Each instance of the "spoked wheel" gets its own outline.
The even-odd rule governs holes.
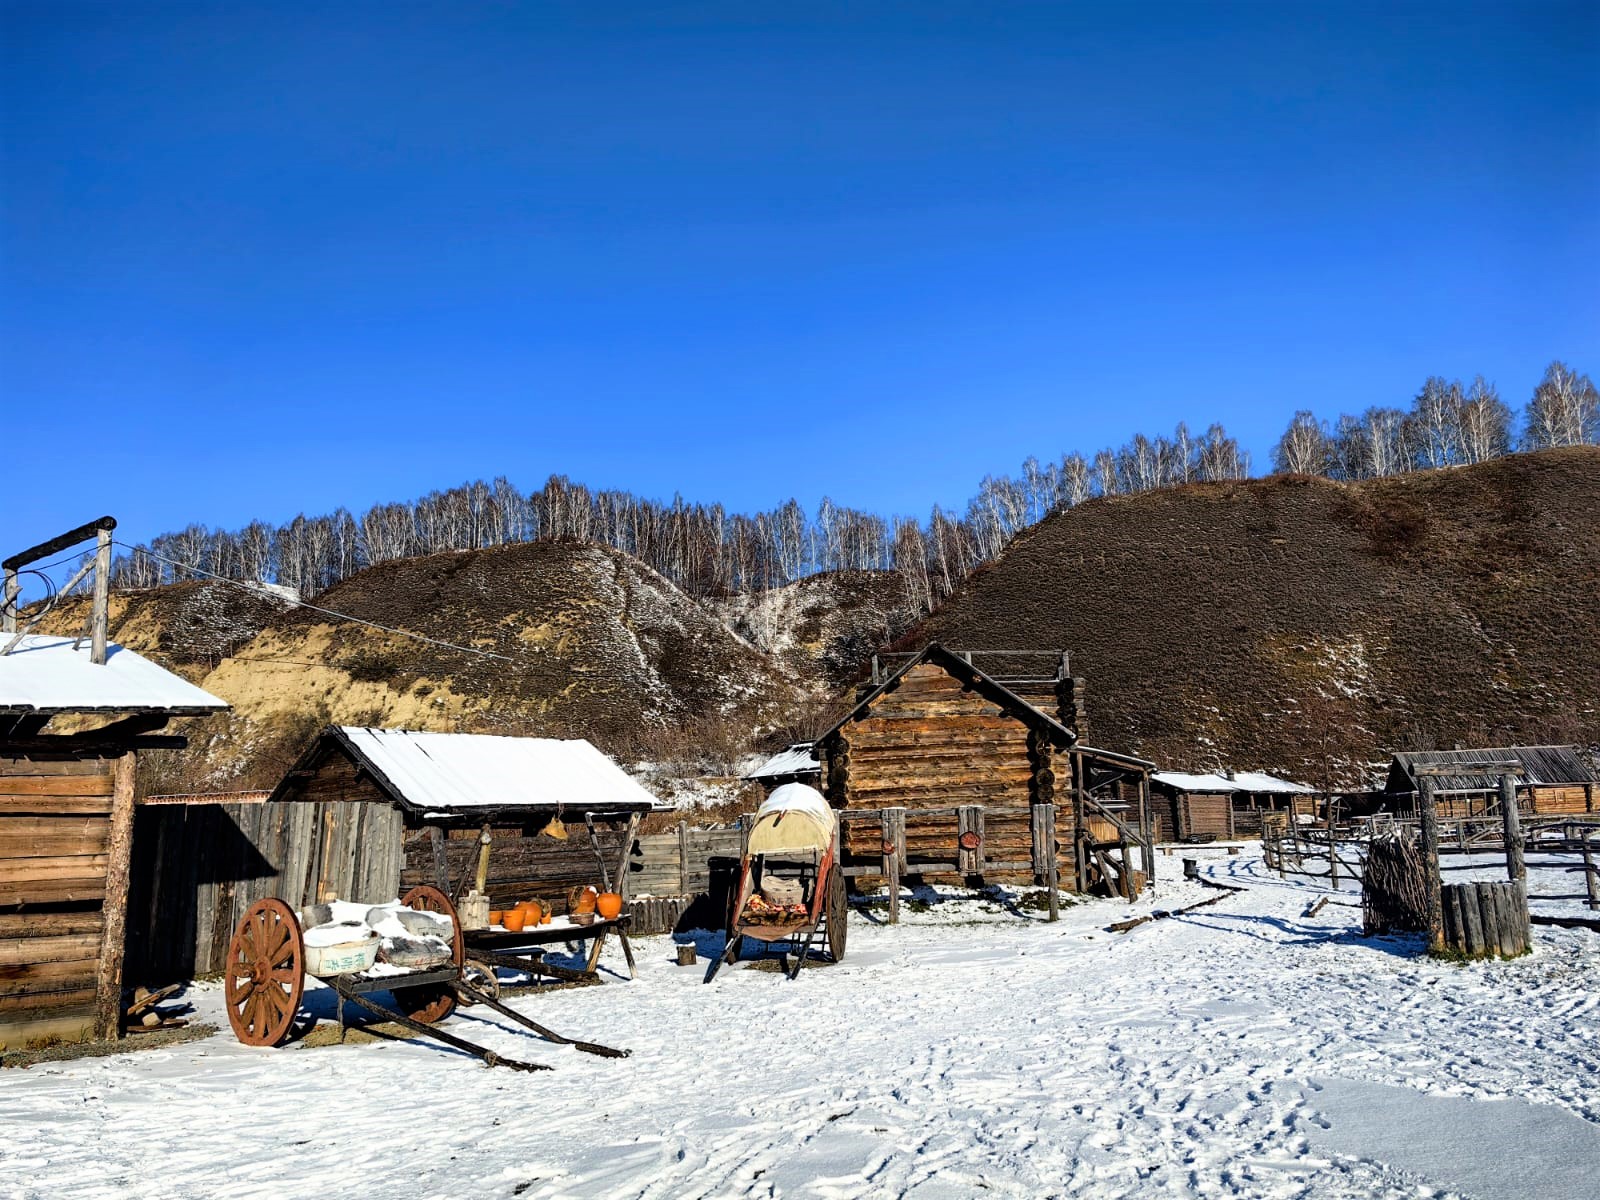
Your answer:
[[[848,900],[845,877],[837,863],[831,873],[826,900],[826,936],[831,959],[836,962],[842,960],[846,951],[847,936]]]
[[[287,1039],[298,1011],[304,984],[304,955],[299,922],[292,908],[281,899],[271,898],[258,901],[247,910],[230,943],[225,984],[225,998],[229,1022],[241,1044],[257,1046],[277,1046]]]
[[[397,1007],[404,1015],[422,1023],[433,1024],[444,1020],[454,1011],[457,1001],[455,989],[450,982],[399,989],[394,995]],[[464,943],[459,917],[454,906],[446,894],[433,885],[418,885],[402,896],[402,904],[409,908],[446,915],[451,918],[453,927],[452,947],[454,964],[459,972],[465,964]]]
[[[500,983],[496,969],[491,965],[475,960],[468,960],[462,970],[462,982],[492,999],[498,999],[500,994]],[[471,996],[465,993],[458,995],[458,1002],[464,1007],[470,1007],[478,1002]]]

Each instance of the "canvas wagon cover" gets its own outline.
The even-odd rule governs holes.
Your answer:
[[[777,787],[758,810],[748,842],[748,853],[772,853],[787,850],[825,850],[832,842],[837,825],[836,815],[820,792],[806,784],[792,783]]]

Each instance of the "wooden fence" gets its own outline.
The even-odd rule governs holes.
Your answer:
[[[250,903],[276,895],[298,908],[329,894],[364,901],[398,895],[402,831],[400,813],[389,806],[355,802],[256,803],[142,805],[136,810],[124,977],[127,983],[161,984],[220,973],[234,929]]]
[[[639,836],[630,862],[629,891],[633,897],[674,897],[691,896],[708,891],[711,886],[711,860],[715,857],[741,857],[745,836],[740,828],[691,829],[686,821],[681,821],[676,829],[669,833]]]

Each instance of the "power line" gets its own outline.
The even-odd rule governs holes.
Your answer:
[[[342,620],[438,647],[514,664],[518,661],[507,656],[426,636],[412,631],[392,627],[296,599],[290,602],[291,606],[303,608]],[[246,590],[257,596],[273,596],[287,600],[285,596],[262,585],[232,579],[162,555],[143,547],[136,547],[113,539],[113,544],[131,552],[140,553],[177,568]]]

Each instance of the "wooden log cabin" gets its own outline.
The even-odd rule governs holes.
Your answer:
[[[888,673],[875,659],[873,677],[859,688],[855,707],[816,740],[825,794],[842,815],[847,872],[859,878],[877,878],[880,864],[904,874],[932,881],[1046,882],[1052,853],[1042,843],[1053,835],[1054,875],[1063,890],[1086,891],[1099,886],[1134,895],[1148,880],[1151,844],[1147,814],[1151,762],[1082,745],[1078,733],[1082,717],[1083,680],[1071,677],[1065,655],[1048,654],[1049,669],[1011,665],[1039,654],[950,650],[934,642]],[[1038,831],[1039,813],[1053,811],[1054,829]],[[980,668],[987,652],[1000,677]]]
[[[105,1039],[120,1036],[129,874],[133,854],[136,756],[143,749],[182,747],[186,739],[159,732],[171,718],[226,710],[227,704],[127,649],[106,642],[102,654],[69,638],[0,633],[0,985],[0,1042],[13,1049],[49,1040]],[[63,722],[74,727],[71,732],[51,730]]]
[[[1418,768],[1433,769],[1436,809],[1441,820],[1487,816],[1500,812],[1498,776],[1471,772],[1470,763],[1519,761],[1524,769],[1513,778],[1520,812],[1530,816],[1557,815],[1582,815],[1600,813],[1600,782],[1577,746],[1515,746],[1397,753],[1392,758],[1383,793],[1386,809],[1408,811],[1415,806]],[[1439,774],[1436,769],[1456,763],[1464,764],[1460,774]]]

